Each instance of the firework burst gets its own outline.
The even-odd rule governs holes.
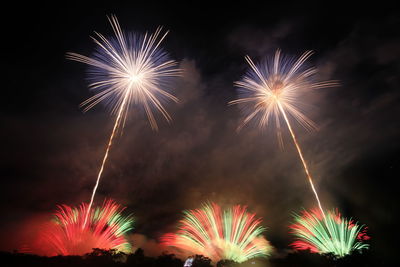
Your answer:
[[[250,69],[241,81],[235,82],[239,92],[239,99],[229,102],[229,104],[240,104],[246,114],[245,118],[238,129],[240,129],[251,121],[258,121],[258,126],[262,128],[268,125],[274,119],[277,130],[278,139],[282,145],[281,128],[281,118],[282,116],[289,130],[297,150],[306,174],[321,211],[323,215],[324,212],[307,165],[300,147],[289,120],[289,116],[293,118],[304,127],[310,130],[315,128],[315,123],[305,116],[302,110],[305,104],[300,101],[300,96],[309,90],[314,89],[336,86],[337,82],[333,81],[317,82],[313,82],[313,77],[317,71],[315,68],[304,68],[305,61],[312,55],[312,51],[307,51],[296,60],[282,56],[280,50],[276,50],[275,57],[271,60],[267,60],[257,65],[248,56],[244,57],[250,66]]]
[[[360,251],[369,247],[370,245],[363,243],[371,238],[366,233],[367,228],[351,220],[342,217],[338,211],[329,211],[324,218],[318,209],[315,209],[310,212],[304,210],[301,215],[295,214],[294,217],[294,224],[290,226],[291,231],[296,237],[296,241],[290,245],[296,250],[309,250],[313,253],[326,254],[333,254],[335,258],[340,258],[350,254],[354,251]]]
[[[99,103],[104,102],[116,116],[115,122],[97,178],[92,194],[88,211],[89,213],[106,162],[113,139],[119,127],[124,125],[128,112],[133,105],[137,105],[143,108],[153,129],[158,129],[153,110],[158,110],[169,123],[172,119],[161,102],[168,100],[178,102],[177,98],[167,91],[171,84],[171,79],[181,74],[181,70],[177,68],[177,62],[170,59],[168,55],[160,46],[168,32],[161,34],[163,28],[158,28],[154,34],[139,35],[135,34],[125,34],[122,30],[116,17],[112,15],[109,20],[116,37],[108,38],[97,32],[92,38],[98,47],[92,58],[74,53],[67,53],[68,59],[84,63],[90,66],[89,72],[90,88],[97,93],[82,103],[85,111],[89,110]]]
[[[105,200],[102,206],[90,210],[89,215],[89,219],[85,223],[85,218],[89,208],[88,203],[83,203],[78,207],[71,207],[67,205],[60,205],[54,215],[54,219],[44,227],[40,234],[39,242],[41,251],[48,256],[61,255],[82,255],[86,253],[91,252],[93,248],[108,249],[117,249],[118,251],[131,252],[131,246],[124,235],[133,228],[133,219],[131,215],[125,216],[122,215],[124,208],[112,200]]]
[[[261,234],[266,230],[260,225],[262,220],[254,218],[257,215],[246,212],[246,208],[238,205],[222,211],[220,207],[214,203],[206,204],[200,209],[184,211],[184,217],[180,222],[180,230],[175,234],[167,234],[163,236],[162,241],[165,245],[177,248],[185,253],[198,254],[206,256],[216,262],[222,259],[232,260],[238,262],[243,262],[251,258],[258,257],[267,257],[270,255],[272,248],[269,243]]]

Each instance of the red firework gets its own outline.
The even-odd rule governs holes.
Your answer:
[[[131,246],[124,235],[133,228],[133,219],[131,215],[123,216],[122,211],[126,209],[112,200],[105,200],[102,206],[89,210],[90,215],[88,220],[85,224],[85,217],[88,212],[88,203],[81,203],[78,207],[71,207],[65,204],[59,205],[52,221],[45,224],[40,233],[37,242],[33,247],[32,252],[49,256],[62,255],[81,255],[91,252],[93,248],[108,249],[115,249],[126,252],[130,252]]]

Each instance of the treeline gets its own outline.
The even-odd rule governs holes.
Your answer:
[[[134,254],[127,254],[111,250],[93,249],[93,251],[83,256],[63,256],[47,257],[28,254],[0,252],[0,265],[5,267],[24,266],[35,266],[46,267],[50,266],[71,267],[154,267],[183,267],[184,262],[172,254],[164,254],[157,257],[151,257],[145,256],[143,249],[138,249]],[[265,259],[252,259],[243,263],[238,263],[227,260],[222,260],[216,263],[216,267],[307,267],[312,266],[343,267],[350,266],[354,267],[363,266],[367,267],[372,266],[392,266],[384,261],[379,261],[373,258],[370,252],[362,254],[354,254],[338,260],[328,256],[323,256],[306,252],[290,253],[284,257]],[[215,266],[210,259],[201,255],[194,255],[194,259],[192,267],[211,267]]]

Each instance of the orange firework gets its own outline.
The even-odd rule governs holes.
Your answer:
[[[304,68],[304,62],[312,55],[311,51],[304,52],[296,61],[282,57],[280,50],[277,50],[272,61],[266,60],[257,66],[247,55],[245,58],[251,68],[243,78],[242,80],[235,83],[239,90],[240,98],[236,100],[229,102],[229,104],[240,104],[247,114],[239,128],[241,128],[252,120],[258,121],[259,128],[267,126],[272,117],[275,121],[279,140],[282,144],[280,128],[281,129],[280,117],[282,116],[288,128],[299,155],[307,177],[322,214],[324,213],[320,200],[314,185],[313,180],[303,154],[289,120],[289,115],[307,129],[311,129],[315,128],[315,124],[305,116],[301,109],[302,104],[299,100],[299,96],[308,90],[313,89],[336,86],[338,82],[332,81],[318,82],[314,82],[312,78],[318,71],[314,68]]]

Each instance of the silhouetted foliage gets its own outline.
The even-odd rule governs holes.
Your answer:
[[[93,249],[93,251],[83,256],[66,256],[46,257],[28,254],[16,253],[0,252],[0,265],[7,267],[28,266],[47,267],[51,266],[72,267],[122,267],[126,266],[133,267],[183,267],[183,261],[177,258],[172,254],[163,254],[157,257],[146,257],[142,249],[137,249],[135,253],[130,254],[126,254],[111,250]],[[339,259],[334,259],[330,257],[312,253],[305,251],[288,254],[284,257],[265,259],[251,259],[242,263],[238,263],[228,260],[222,260],[217,263],[215,267],[313,267],[311,266],[326,267],[366,267],[389,266],[397,266],[384,259],[377,259],[373,251],[368,250],[362,254],[358,253]],[[192,267],[211,267],[213,265],[210,259],[201,255],[195,255]]]
[[[128,255],[126,262],[126,266],[139,267],[155,267],[157,266],[156,261],[157,259],[152,257],[148,257],[144,255],[144,253],[143,249],[139,248],[135,251],[135,253]]]
[[[176,258],[174,254],[163,254],[157,258],[156,261],[156,266],[171,267],[182,267],[183,265],[183,261],[177,258]]]
[[[122,262],[126,260],[126,254],[122,252],[119,252],[115,249],[106,250],[97,248],[94,248],[92,252],[86,254],[82,257],[90,264],[96,264],[96,266],[110,266],[114,264],[115,263]]]
[[[219,267],[238,267],[239,265],[240,264],[232,260],[228,260],[224,259],[226,260],[221,260],[218,262],[217,262],[216,266]]]
[[[210,267],[212,266],[211,261],[211,259],[202,255],[195,255],[194,258],[193,262],[192,267]]]

